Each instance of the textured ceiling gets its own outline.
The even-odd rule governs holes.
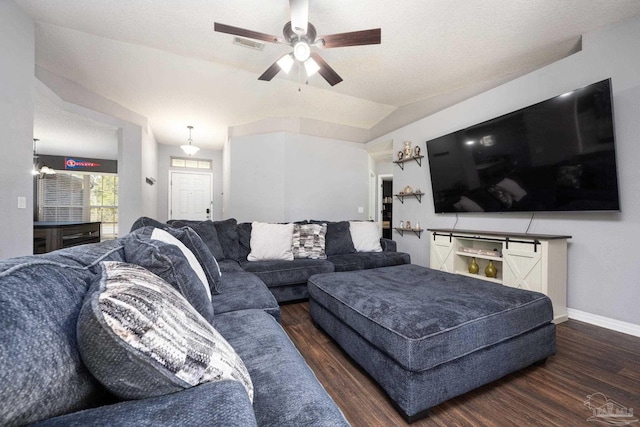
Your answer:
[[[182,144],[187,137],[186,125],[194,125],[194,144],[219,149],[226,139],[227,128],[273,117],[301,117],[369,129],[405,105],[437,96],[446,106],[448,93],[485,82],[520,75],[571,54],[580,34],[640,14],[640,0],[406,0],[398,3],[381,0],[319,0],[310,2],[309,19],[317,28],[319,35],[382,27],[381,45],[316,50],[345,80],[332,88],[319,76],[313,76],[305,86],[294,69],[289,77],[281,73],[270,82],[257,81],[257,77],[289,48],[283,45],[268,44],[260,51],[232,44],[233,36],[213,32],[213,21],[280,36],[283,25],[289,20],[288,0],[237,0],[233,2],[209,0],[46,0],[14,0],[36,20],[36,65],[67,78],[148,118],[158,142],[166,144]]]

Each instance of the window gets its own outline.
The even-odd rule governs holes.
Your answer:
[[[184,158],[172,157],[171,160],[171,167],[178,168],[184,168],[199,169],[212,170],[212,164],[211,160],[201,159]]]
[[[51,175],[43,179],[38,180],[38,221],[101,221],[101,239],[115,239],[118,234],[118,195],[117,191],[118,183],[118,177],[114,174],[58,171],[55,175]]]

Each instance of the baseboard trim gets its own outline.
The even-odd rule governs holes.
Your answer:
[[[574,309],[567,308],[567,314],[569,318],[591,324],[608,329],[638,337],[640,337],[640,325],[630,323],[617,320],[602,316],[589,313]]]

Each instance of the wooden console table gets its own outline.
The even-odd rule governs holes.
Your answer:
[[[488,281],[508,286],[541,292],[550,297],[553,305],[555,323],[567,321],[566,301],[567,297],[567,241],[572,236],[564,235],[551,235],[448,229],[428,229],[430,233],[430,267],[435,269]],[[497,270],[497,277],[487,277],[484,272],[490,260]],[[473,258],[478,265],[478,272],[474,274],[469,272],[469,263]]]
[[[55,250],[83,244],[100,242],[100,222],[34,222],[34,254],[40,254],[50,252]]]

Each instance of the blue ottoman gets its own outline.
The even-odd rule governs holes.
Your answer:
[[[555,328],[551,301],[545,295],[413,265],[401,265],[360,271],[320,274],[312,276],[308,282],[311,315],[315,323],[324,330],[364,369],[379,383],[409,423],[427,415],[429,408],[555,354]]]

